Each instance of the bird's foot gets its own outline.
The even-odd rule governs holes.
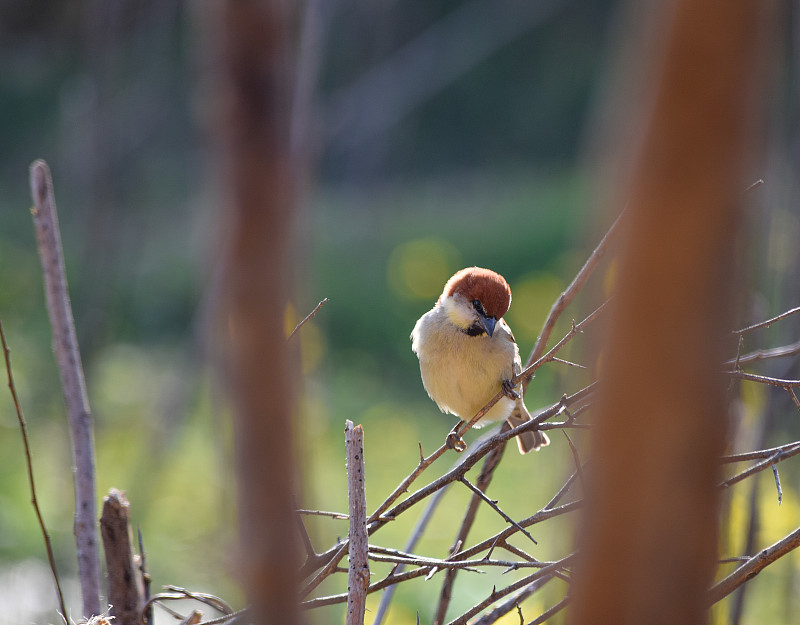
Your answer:
[[[461,437],[458,432],[464,421],[460,420],[447,435],[446,440],[446,446],[451,449],[453,449],[457,452],[460,453],[466,450],[467,446]]]
[[[503,380],[502,385],[502,389],[504,394],[512,400],[516,400],[520,399],[520,395],[513,390],[517,385],[512,384],[512,380]]]

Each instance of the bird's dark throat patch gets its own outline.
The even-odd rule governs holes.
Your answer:
[[[482,335],[486,333],[484,329],[480,324],[476,322],[473,325],[466,329],[459,328],[461,332],[470,336],[478,336]]]

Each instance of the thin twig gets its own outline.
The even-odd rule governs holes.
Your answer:
[[[771,456],[736,475],[718,484],[720,488],[727,488],[740,481],[779,462],[783,461],[800,453],[800,446],[787,451],[779,450]]]
[[[518,531],[515,527],[510,526],[496,534],[476,544],[469,548],[463,550],[451,557],[450,560],[456,560],[465,559],[476,555],[506,540]],[[555,508],[543,509],[531,516],[523,520],[519,521],[519,525],[526,528],[532,525],[543,522],[552,518],[575,511],[583,505],[583,500],[577,500]]]
[[[92,419],[69,296],[51,175],[47,164],[42,160],[35,160],[30,167],[30,183],[34,206],[31,211],[36,232],[37,245],[43,269],[47,305],[53,337],[53,344],[69,419],[74,468],[75,504],[74,532],[76,540],[79,573],[84,617],[100,614],[101,577],[98,544],[95,461]]]
[[[572,453],[577,475],[584,492],[586,492],[586,484],[583,473],[582,467],[583,465],[578,451],[576,447],[566,431],[562,431],[566,438]]]
[[[764,184],[764,180],[762,179],[758,179],[752,183],[746,188],[744,189],[743,194],[746,194],[754,190]]]
[[[304,324],[313,318],[323,305],[329,301],[327,297],[320,301],[317,305],[303,320],[299,322],[295,328],[292,331],[287,338],[287,341],[292,339],[292,338],[299,330]]]
[[[139,570],[143,584],[143,600],[146,604],[149,600],[150,594],[151,578],[147,566],[146,551],[144,547],[141,526],[137,526],[139,553]],[[152,625],[153,619],[152,606],[146,610],[143,610],[142,619],[144,625]]]
[[[308,515],[325,516],[333,518],[333,519],[346,520],[349,518],[347,514],[343,513],[327,511],[320,510],[298,509],[297,513],[301,515]]]
[[[367,595],[392,585],[404,582],[408,580],[424,576],[428,574],[432,567],[422,567],[399,574],[389,574],[383,579],[370,585],[367,590]],[[341,593],[341,594],[326,596],[303,601],[299,606],[304,609],[312,609],[347,602],[348,598],[348,593]]]
[[[543,613],[538,617],[526,625],[539,625],[546,622],[548,620],[553,616],[565,608],[570,603],[570,598],[569,595]]]
[[[616,219],[573,279],[569,286],[560,295],[552,307],[526,363],[527,367],[539,359],[545,351],[547,342],[555,327],[557,321],[563,312],[583,287],[604,256],[618,228],[624,214],[624,210]],[[527,383],[523,382],[523,388],[527,390]]]
[[[778,452],[786,452],[800,447],[800,441],[794,442],[777,447],[767,449],[748,452],[724,456],[720,459],[722,463],[730,463],[768,458],[770,458]]]
[[[564,397],[556,404],[547,409],[542,411],[529,421],[524,424],[506,431],[502,431],[490,438],[480,445],[460,464],[454,469],[415,492],[401,502],[385,512],[384,516],[371,524],[370,531],[372,532],[411,507],[445,485],[457,480],[473,467],[479,460],[497,446],[522,432],[537,428],[539,423],[558,414],[566,407],[573,403],[580,402],[593,391],[596,383],[593,383],[568,397]]]
[[[550,576],[557,570],[565,567],[575,558],[575,554],[573,553],[550,565],[540,570],[513,583],[501,590],[493,589],[492,593],[485,599],[481,601],[456,619],[450,621],[448,625],[465,625],[468,620],[499,599],[533,582],[538,579]]]
[[[768,327],[774,323],[796,313],[800,312],[800,307],[796,307],[767,320],[746,327],[738,330],[735,330],[731,333],[738,334],[742,334],[763,327]]]
[[[734,370],[739,370],[737,365],[742,365],[760,361],[773,359],[791,356],[800,353],[800,341],[783,346],[764,350],[755,350],[746,354],[738,355],[736,359],[731,359],[725,362],[725,365],[732,366]]]
[[[462,476],[458,480],[467,486],[474,494],[485,502],[503,518],[506,522],[515,527],[535,544],[539,543],[521,526],[504,512],[501,510],[496,501],[491,499],[487,496],[479,489],[469,482],[466,477]]]
[[[34,478],[31,452],[27,432],[27,425],[22,410],[13,377],[10,358],[10,353],[1,320],[0,323],[0,338],[4,355],[9,389],[12,397],[20,428],[26,461],[29,485],[31,496],[31,502],[41,530],[45,544],[47,556],[54,580],[61,613],[66,619],[67,613],[53,552],[51,540],[44,521],[38,502]]]
[[[728,373],[731,377],[743,380],[761,383],[786,389],[800,386],[800,380],[787,379],[783,379],[753,374],[740,371],[729,371]]]
[[[507,600],[495,607],[492,611],[485,614],[473,623],[473,625],[490,625],[498,621],[502,617],[515,608],[519,609],[520,619],[520,623],[524,624],[524,619],[522,618],[520,604],[547,583],[552,578],[544,578],[535,581],[510,596]]]

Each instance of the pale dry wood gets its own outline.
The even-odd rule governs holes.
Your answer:
[[[366,598],[370,575],[368,557],[368,542],[363,444],[363,430],[361,424],[354,427],[352,421],[347,420],[345,430],[345,440],[347,463],[349,514],[349,551],[347,625],[363,625],[366,607]]]
[[[53,346],[59,371],[68,416],[74,469],[75,507],[74,532],[76,541],[83,613],[86,618],[102,613],[100,601],[101,591],[100,561],[98,543],[94,438],[92,419],[70,301],[53,186],[49,166],[42,160],[36,160],[30,167],[30,185],[34,206],[31,211],[35,228],[38,250],[43,270],[47,306],[53,338]]]

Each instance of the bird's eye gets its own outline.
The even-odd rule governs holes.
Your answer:
[[[472,304],[475,309],[479,314],[484,315],[485,315],[485,311],[483,306],[481,302],[477,299],[476,299],[472,301]]]

